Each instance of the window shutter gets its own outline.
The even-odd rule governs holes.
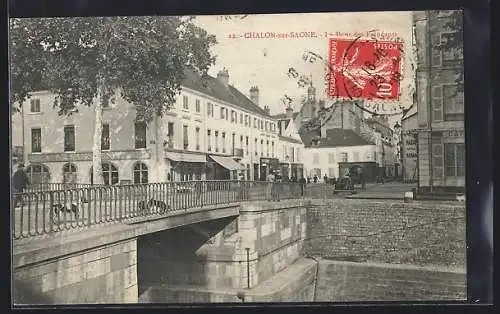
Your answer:
[[[435,121],[442,121],[443,119],[443,87],[441,86],[437,86],[432,88],[432,120]]]
[[[431,48],[432,66],[441,66],[442,64],[442,54],[440,49],[439,46],[441,43],[441,34],[431,35]]]
[[[441,138],[433,138],[432,141],[432,161],[433,177],[437,179],[442,179],[444,176],[444,160],[443,145],[441,141]]]

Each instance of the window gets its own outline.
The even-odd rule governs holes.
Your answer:
[[[113,185],[118,183],[119,181],[119,175],[117,167],[110,163],[103,163],[102,166],[102,173],[105,186],[106,185]]]
[[[231,110],[231,122],[234,123],[237,118],[236,112],[233,110]]]
[[[50,172],[48,167],[42,164],[33,164],[28,166],[26,170],[27,174],[28,177],[31,184],[42,184],[49,183],[50,179]]]
[[[201,111],[201,103],[199,99],[196,99],[195,104],[195,109],[197,113],[200,113]]]
[[[246,142],[245,140],[246,146],[246,155],[250,154],[249,153],[249,138],[250,137],[246,136]]]
[[[235,142],[235,138],[236,134],[234,133],[232,133],[232,145],[231,143],[232,147],[232,153],[234,156],[235,152],[235,144],[236,146]]]
[[[211,149],[211,130],[207,130],[207,146],[208,146],[207,148],[210,153]]]
[[[274,142],[275,141],[271,142],[272,148],[271,153],[273,158],[275,154],[275,146]]]
[[[222,152],[225,153],[226,151],[226,133],[224,132],[223,131],[221,135],[222,139]]]
[[[198,127],[196,127],[195,132],[195,140],[196,150],[200,150],[200,128]]]
[[[243,144],[244,138],[243,140],[243,135],[240,135],[240,149],[244,150],[243,149]]]
[[[253,124],[254,128],[257,128],[257,118],[254,118],[254,123]]]
[[[341,152],[341,161],[344,162],[348,162],[348,153],[346,152]]]
[[[167,126],[168,138],[168,146],[169,148],[173,148],[174,144],[174,123],[172,122],[168,122]]]
[[[464,110],[464,96],[463,92],[459,92],[456,86],[452,85],[444,85],[443,90],[444,119],[448,121],[459,120],[463,120]]]
[[[189,109],[188,98],[187,96],[183,96],[183,109],[187,110]]]
[[[328,156],[329,163],[331,164],[335,163],[335,154],[333,153],[329,153]]]
[[[229,112],[227,108],[225,108],[225,119],[228,120],[229,120]]]
[[[268,131],[268,123],[266,120],[265,125],[265,130]]]
[[[314,153],[313,156],[313,164],[319,164],[319,153]]]
[[[250,119],[249,115],[245,115],[245,126],[250,126]]]
[[[31,148],[33,153],[37,152],[41,152],[41,129],[39,128],[35,128],[31,129]]]
[[[255,156],[259,155],[258,154],[258,142],[257,138],[255,138],[254,143]]]
[[[263,156],[264,148],[264,142],[262,139],[261,141],[260,145],[261,143],[260,155]]]
[[[218,139],[219,132],[217,131],[214,132],[215,140],[215,152],[218,152],[219,150],[219,137]]]
[[[147,166],[143,163],[139,162],[134,165],[133,170],[134,184],[148,183],[148,170]]]
[[[444,143],[445,163],[445,173],[447,177],[460,177],[465,176],[465,144],[461,143]]]
[[[75,133],[74,126],[70,125],[72,126],[65,126],[64,129],[64,151],[67,152],[71,152],[75,151]]]
[[[207,103],[207,116],[209,116],[213,117],[213,104],[209,103]]]
[[[244,123],[243,118],[244,117],[243,113],[240,113],[240,124],[243,124]]]
[[[451,32],[447,33],[441,33],[441,45],[450,45],[450,47],[442,50],[442,64],[445,66],[455,65],[460,63],[463,58],[463,53],[462,40],[460,32]]]
[[[109,130],[110,132],[109,125],[108,123],[102,125],[101,144],[101,150],[109,150],[110,148],[110,137]]]
[[[266,156],[269,157],[269,142],[267,139],[266,144]]]
[[[226,108],[222,107],[220,109],[220,117],[221,119],[225,119],[225,109]]]
[[[35,98],[30,100],[30,112],[35,113],[39,113],[41,111],[40,108],[40,99]]]
[[[188,127],[189,126],[185,125],[183,127],[183,147],[186,151],[189,147],[189,143],[188,132]]]
[[[441,50],[439,46],[441,42],[441,38],[440,34],[434,34],[432,35],[431,36],[431,45],[433,48],[431,51],[431,64],[434,66],[441,66],[442,64],[442,54]]]
[[[135,148],[138,149],[142,148],[146,148],[146,123],[142,122],[136,122],[135,125]]]
[[[77,181],[77,169],[75,165],[71,163],[66,163],[63,167],[63,183],[76,183]]]

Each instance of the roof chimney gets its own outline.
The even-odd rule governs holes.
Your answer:
[[[264,107],[264,111],[265,111],[267,115],[270,115],[270,110],[269,106],[265,105]]]
[[[293,108],[290,106],[288,106],[285,110],[286,117],[290,119],[293,117]]]
[[[222,84],[226,87],[228,87],[229,81],[229,75],[228,71],[225,67],[220,71],[218,72],[217,77]]]
[[[257,86],[252,86],[250,89],[250,98],[252,102],[258,105],[259,105],[259,90]]]

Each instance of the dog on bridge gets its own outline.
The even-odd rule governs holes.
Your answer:
[[[150,213],[157,212],[161,214],[163,214],[168,210],[170,209],[170,206],[163,201],[154,199],[153,198],[148,201],[142,200],[138,201],[138,208],[140,213],[144,213],[148,212]]]
[[[54,223],[56,223],[60,222],[61,214],[65,215],[63,214],[69,213],[75,216],[75,219],[78,220],[80,212],[80,208],[84,203],[88,203],[88,201],[84,198],[86,197],[82,197],[77,201],[65,204],[63,203],[56,203],[52,205],[52,216]]]

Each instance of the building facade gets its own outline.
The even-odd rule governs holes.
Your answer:
[[[221,70],[217,78],[210,77],[203,83],[196,73],[188,71],[176,102],[165,115],[147,124],[136,121],[136,112],[133,104],[128,103],[117,94],[113,102],[103,108],[103,131],[101,141],[103,176],[106,184],[156,182],[201,179],[260,179],[263,175],[262,169],[266,158],[279,160],[282,148],[276,120],[271,117],[267,106],[259,106],[259,91],[257,87],[252,87],[249,98],[229,84],[229,74],[227,70]],[[13,116],[13,132],[22,132],[21,143],[13,143],[14,146],[24,146],[24,158],[28,173],[33,182],[92,182],[92,152],[95,108],[80,106],[71,116],[60,116],[52,106],[55,96],[47,91],[33,92],[31,99],[23,103],[23,112]]]
[[[377,152],[377,147],[376,143],[369,141],[351,130],[337,129],[331,129],[326,131],[326,136],[322,138],[313,137],[303,134],[302,137],[305,144],[304,163],[305,173],[308,178],[313,179],[316,175],[321,181],[325,175],[329,178],[338,178],[346,174],[340,172],[339,163],[374,163],[380,166],[381,160],[381,156]]]
[[[437,191],[441,190],[460,191],[465,190],[465,155],[463,82],[457,82],[463,72],[463,47],[440,48],[441,44],[453,38],[462,41],[460,29],[450,28],[449,23],[453,18],[454,11],[448,10],[436,11],[414,12],[414,25],[415,41],[417,49],[417,69],[416,94],[418,118],[418,174],[419,190],[424,191]]]
[[[285,178],[293,179],[297,180],[305,176],[304,171],[303,157],[304,149],[304,144],[301,138],[295,123],[294,122],[294,116],[297,117],[290,106],[285,110],[285,114],[281,114],[273,116],[277,122],[279,138],[279,145],[278,156],[282,163],[281,162],[282,176]]]

